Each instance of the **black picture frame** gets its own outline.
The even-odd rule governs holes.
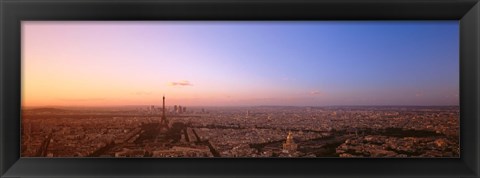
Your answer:
[[[1,38],[0,56],[0,177],[456,177],[471,178],[480,176],[479,114],[480,86],[479,78],[480,60],[480,3],[476,0],[136,0],[0,0]],[[317,159],[241,158],[223,158],[217,159],[199,158],[153,159],[131,158],[126,159],[110,158],[83,158],[79,159],[63,158],[20,158],[20,90],[21,20],[241,20],[460,20],[460,110],[461,149],[460,158],[425,158],[403,159],[378,158],[354,159],[321,158]]]

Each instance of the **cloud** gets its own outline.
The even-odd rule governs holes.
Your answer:
[[[181,80],[183,81],[171,82],[168,84],[171,86],[193,86],[193,84],[186,80]]]
[[[310,94],[311,95],[322,95],[323,93],[317,90],[313,90],[315,91],[311,91]]]

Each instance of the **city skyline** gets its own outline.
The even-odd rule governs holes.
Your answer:
[[[241,106],[276,105],[299,106],[374,105],[459,105],[459,64],[458,21],[389,21],[331,22],[327,21],[311,22],[103,22],[57,22],[27,21],[22,23],[22,107],[45,106],[113,106],[138,105],[159,105],[164,94],[170,103],[189,106]]]

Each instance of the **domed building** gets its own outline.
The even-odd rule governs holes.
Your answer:
[[[285,143],[283,145],[283,151],[288,153],[292,153],[296,152],[298,146],[295,143],[293,139],[293,137],[292,132],[289,132]]]

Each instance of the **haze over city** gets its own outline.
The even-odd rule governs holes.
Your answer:
[[[246,22],[197,22],[193,21],[171,22],[94,22],[28,21],[22,23],[22,107],[62,106],[112,106],[135,105],[159,105],[163,95],[168,96],[169,102],[189,106],[260,106],[264,105],[307,106],[363,105],[432,105],[439,106],[459,104],[459,64],[458,21],[364,21]]]
[[[21,157],[130,157],[153,158],[188,157],[342,157],[419,157],[456,158],[460,156],[459,131],[459,64],[458,21],[374,21],[220,22],[181,21],[117,22],[96,22],[22,21],[22,80]]]

